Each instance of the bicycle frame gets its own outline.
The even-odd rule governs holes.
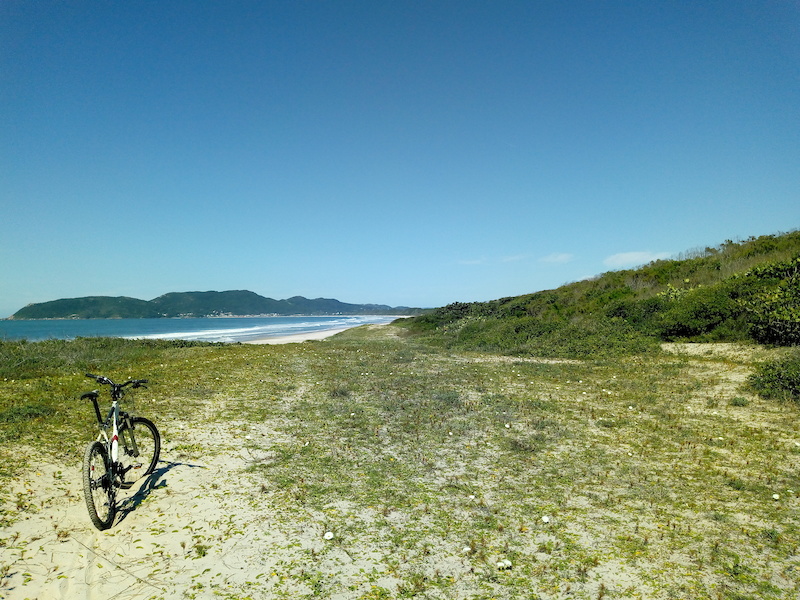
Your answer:
[[[112,436],[109,443],[109,441],[106,428],[103,429],[98,436],[98,441],[104,441],[108,446],[110,442],[110,454],[112,461],[118,462],[119,430],[118,424],[119,420],[119,410],[118,401],[114,399],[106,420],[106,424],[110,419]]]
[[[81,398],[90,398],[93,402],[100,432],[95,440],[103,443],[108,448],[114,474],[124,476],[127,469],[122,470],[119,461],[119,434],[121,421],[126,422],[126,428],[132,431],[133,426],[128,413],[120,410],[119,403],[123,393],[122,387],[126,384],[113,384],[111,392],[112,404],[104,420],[98,402],[99,390],[85,393]],[[134,456],[138,456],[139,452],[134,435],[130,435],[128,440],[122,440],[127,451],[129,441]]]

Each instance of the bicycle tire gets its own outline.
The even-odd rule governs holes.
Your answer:
[[[97,529],[104,530],[111,527],[116,513],[116,496],[111,469],[111,462],[104,444],[98,441],[94,441],[87,445],[83,465],[83,482],[85,499],[90,518]]]
[[[124,474],[124,482],[127,487],[137,480],[150,474],[154,471],[160,455],[160,435],[157,428],[149,419],[142,417],[134,417],[130,419],[131,427],[123,426],[120,430],[119,435],[121,443],[120,454],[120,460]],[[134,447],[138,450],[138,454],[134,452]]]

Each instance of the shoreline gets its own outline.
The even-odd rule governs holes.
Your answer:
[[[297,343],[314,340],[319,341],[343,332],[364,325],[354,325],[350,326],[311,332],[283,335],[267,336],[240,342],[246,344],[258,345],[271,344],[278,344]],[[406,316],[394,316],[394,319],[410,318]],[[379,325],[386,325],[387,323]]]
[[[243,341],[240,343],[255,345],[297,343],[315,340],[322,340],[352,328],[351,326],[345,328],[341,328],[319,331],[302,333],[285,335],[269,336],[258,338],[251,340]]]
[[[225,343],[270,344],[292,343],[324,339],[347,329],[368,324],[389,323],[406,316],[390,315],[343,315],[334,317],[309,316],[301,317],[250,317],[203,319],[70,320],[0,321],[0,339],[36,341],[51,339],[71,340],[80,337],[103,337],[133,339],[168,339]]]

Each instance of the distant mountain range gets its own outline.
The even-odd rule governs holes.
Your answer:
[[[168,293],[149,301],[128,297],[96,296],[56,300],[28,305],[8,318],[16,320],[29,319],[82,319],[105,318],[159,318],[273,315],[352,315],[365,314],[414,315],[423,313],[424,309],[371,304],[351,304],[324,298],[308,299],[299,295],[282,301],[261,296],[251,291],[237,290],[236,291],[178,292]]]

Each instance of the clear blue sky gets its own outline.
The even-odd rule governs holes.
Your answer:
[[[269,297],[332,297],[346,302],[430,306],[528,293],[694,248],[800,228],[800,5],[795,0],[686,2],[434,1],[93,1],[3,0],[0,4],[0,317],[32,302],[91,295],[122,295],[149,299],[170,291],[248,289]]]

